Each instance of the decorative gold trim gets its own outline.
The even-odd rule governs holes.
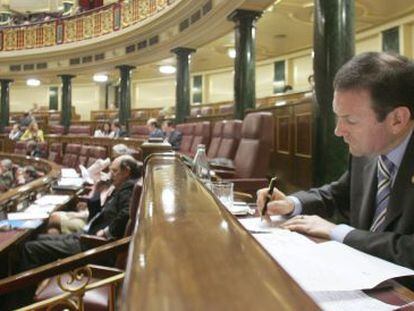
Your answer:
[[[69,272],[65,274],[59,275],[57,278],[57,282],[61,290],[66,292],[70,292],[74,293],[82,290],[88,285],[92,277],[92,271],[90,267],[86,266],[74,270]],[[67,276],[69,276],[69,279],[67,279]],[[66,277],[66,281],[64,278]]]

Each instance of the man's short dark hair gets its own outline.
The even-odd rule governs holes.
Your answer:
[[[120,162],[120,167],[121,171],[126,169],[130,171],[130,178],[135,179],[137,179],[141,177],[142,173],[142,164],[137,161],[131,156],[121,156],[123,157]]]
[[[165,120],[164,123],[169,127],[174,127],[175,125],[174,121],[169,119],[170,120]]]
[[[334,87],[336,91],[359,90],[366,90],[370,93],[372,100],[372,107],[377,116],[377,120],[381,122],[386,118],[387,114],[396,108],[402,106],[407,107],[411,113],[411,119],[414,119],[414,66],[412,62],[403,56],[386,53],[374,52],[368,52],[356,56],[346,63],[337,73],[334,80]]]

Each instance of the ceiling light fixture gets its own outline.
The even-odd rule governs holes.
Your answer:
[[[105,74],[95,74],[93,77],[93,81],[98,82],[107,82],[108,80],[108,76]]]
[[[229,57],[233,59],[236,58],[236,51],[234,47],[231,47],[227,49],[227,53]]]
[[[163,66],[159,66],[159,72],[165,74],[171,74],[176,72],[176,68],[174,66],[170,65],[161,65]]]
[[[32,78],[28,79],[27,79],[26,83],[28,87],[29,86],[35,87],[40,85],[41,84],[40,80]]]

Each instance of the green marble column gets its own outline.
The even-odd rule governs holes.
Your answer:
[[[228,15],[228,19],[233,21],[235,24],[235,42],[236,56],[234,66],[235,70],[234,79],[235,118],[240,119],[244,119],[245,111],[247,109],[255,108],[256,95],[255,90],[255,26],[256,20],[260,17],[262,13],[257,11],[237,10]]]
[[[171,52],[175,53],[177,58],[176,83],[176,102],[175,121],[177,124],[185,122],[185,118],[189,115],[190,111],[190,82],[189,59],[191,54],[197,50],[183,47],[177,47],[179,48],[172,49]]]
[[[333,91],[333,80],[338,69],[354,55],[354,48],[355,44],[354,35],[354,0],[315,0],[314,23],[314,59],[313,66],[314,70],[315,86],[314,124],[313,155],[313,183],[315,187],[337,179],[347,169],[348,149],[342,138],[339,138],[334,135],[335,123],[335,116],[332,109]]]
[[[5,127],[9,125],[10,103],[10,95],[9,97],[10,83],[14,81],[13,80],[7,79],[1,79],[0,82],[1,87],[0,110],[0,133],[4,132]]]
[[[71,79],[75,77],[74,75],[59,75],[60,79],[61,77],[62,85],[61,106],[62,106],[61,113],[61,123],[65,128],[65,132],[67,132],[68,131],[71,124],[72,108],[72,92]]]
[[[119,110],[118,117],[120,124],[126,126],[128,125],[128,121],[131,116],[131,71],[136,67],[128,65],[121,65],[116,67],[120,72],[120,81],[118,90],[119,100],[118,106]]]

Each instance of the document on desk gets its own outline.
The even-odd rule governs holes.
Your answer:
[[[402,276],[414,275],[414,270],[399,266],[381,259],[364,253],[341,243],[330,241],[322,243],[315,243],[303,235],[278,228],[278,224],[283,221],[282,217],[273,218],[270,224],[263,222],[258,218],[239,219],[240,222],[276,260],[306,291],[341,291],[367,289],[372,288],[386,280]]]
[[[32,204],[23,211],[27,213],[32,213],[40,212],[47,213],[49,214],[55,210],[56,206],[55,204],[40,205],[36,204]]]
[[[75,178],[70,177],[72,178],[62,178],[57,182],[58,186],[69,187],[80,187],[83,185],[84,181],[85,180],[81,177],[73,177]]]
[[[357,311],[364,310],[387,311],[395,310],[398,306],[385,303],[377,299],[371,297],[367,295],[364,292],[357,290],[353,291],[338,291],[316,292],[309,292],[309,294],[321,308],[322,310],[327,311],[350,311],[354,310]]]
[[[61,177],[64,178],[74,178],[79,177],[79,175],[76,171],[75,169],[69,168],[62,168],[61,171]]]
[[[41,211],[37,212],[23,212],[9,213],[7,214],[8,220],[23,220],[42,219],[47,219],[49,216],[49,214]]]
[[[45,205],[58,205],[63,204],[69,201],[70,197],[69,195],[45,195],[35,201],[34,203],[38,205],[44,206]]]

